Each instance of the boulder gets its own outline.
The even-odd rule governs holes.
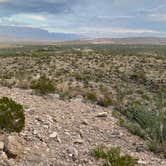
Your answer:
[[[15,158],[19,156],[24,152],[23,141],[21,138],[16,135],[11,135],[7,137],[5,141],[5,147],[4,151],[5,151],[9,159],[10,158]]]

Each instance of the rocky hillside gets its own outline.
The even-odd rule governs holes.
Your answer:
[[[90,152],[94,146],[104,144],[102,145],[110,146],[121,147],[123,153],[137,157],[139,165],[158,166],[166,166],[166,161],[157,157],[152,153],[148,151],[145,142],[134,136],[125,129],[118,126],[117,119],[112,116],[112,108],[105,108],[91,104],[86,104],[82,102],[82,98],[76,98],[69,101],[63,101],[58,99],[60,98],[56,94],[43,97],[32,95],[30,90],[11,89],[0,87],[0,96],[7,96],[11,97],[18,102],[24,105],[26,117],[26,128],[18,135],[17,139],[9,139],[13,134],[8,137],[8,135],[0,134],[0,163],[5,166],[9,165],[12,166],[51,166],[49,165],[58,166],[93,166],[102,165],[102,161],[96,159],[90,155]],[[7,148],[14,154],[19,156],[15,159],[7,157],[3,147],[6,140],[12,145]],[[20,149],[20,141],[21,142],[21,148]]]
[[[109,166],[112,158],[107,153],[96,147],[105,147],[109,149],[113,149],[113,147],[120,147],[121,151],[121,156],[117,158],[127,162],[136,158],[139,166],[166,166],[166,149],[165,151],[166,139],[166,70],[165,47],[161,46],[147,46],[97,45],[70,45],[65,46],[43,45],[40,46],[32,45],[11,48],[7,49],[0,49],[0,128],[0,166],[102,166],[105,162]],[[12,122],[13,126],[18,127],[17,119],[12,121],[17,106],[25,113],[25,126],[19,134],[8,132],[3,123],[7,125]],[[1,103],[4,96],[10,98],[23,106]],[[4,117],[7,121],[2,121],[2,115],[3,111],[10,111],[9,122],[5,115]],[[113,164],[116,166],[129,166],[126,164]],[[117,152],[114,148],[115,155],[113,161],[117,156]],[[136,164],[130,164],[132,166]]]

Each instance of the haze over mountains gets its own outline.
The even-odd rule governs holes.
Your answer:
[[[21,27],[2,26],[0,26],[0,27],[0,41],[3,42],[3,41],[7,42],[11,42],[28,41],[51,41],[68,40],[72,40],[79,39],[82,37],[80,36],[75,34],[65,33],[51,33],[45,30],[39,28]]]
[[[166,45],[166,38],[154,37],[131,37],[127,38],[100,38],[88,40],[80,40],[79,43],[83,43],[98,44],[145,44],[160,45]]]
[[[46,42],[69,41],[73,43],[74,44],[88,44],[86,43],[93,44],[149,44],[162,45],[166,45],[166,38],[154,37],[139,37],[119,38],[91,38],[75,34],[69,33],[51,33],[45,30],[39,28],[21,27],[1,26],[0,27],[0,42],[42,42],[40,41]]]

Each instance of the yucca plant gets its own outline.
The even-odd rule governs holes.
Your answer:
[[[163,151],[165,151],[166,139],[166,113],[159,111],[157,112],[152,110],[148,110],[147,106],[141,104],[137,102],[135,102],[128,106],[128,107],[124,113],[130,121],[137,124],[144,130],[146,134],[146,138],[151,142],[154,144],[155,142],[155,145],[152,149],[160,147],[163,147]]]
[[[156,106],[158,109],[162,110],[162,108],[166,107],[166,89],[160,89],[155,98]]]

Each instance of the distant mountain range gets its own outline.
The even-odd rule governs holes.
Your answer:
[[[53,41],[74,40],[79,39],[82,37],[80,36],[75,34],[65,33],[51,33],[45,30],[40,29],[38,28],[20,27],[14,27],[4,26],[0,26],[0,42],[11,42],[28,41]]]
[[[90,39],[86,37],[80,35],[69,33],[51,33],[45,30],[37,28],[23,27],[22,27],[1,26],[0,27],[0,42],[26,42],[58,42],[77,44],[124,44],[147,44],[162,45],[166,45],[166,38],[152,37],[140,37],[122,38],[102,38]]]
[[[166,45],[166,38],[152,37],[132,37],[130,38],[103,38],[89,39],[85,39],[72,41],[72,45],[73,44],[89,44],[87,43],[92,44],[140,44],[145,45],[143,44],[162,45]],[[70,44],[71,42],[71,41],[69,42]]]

